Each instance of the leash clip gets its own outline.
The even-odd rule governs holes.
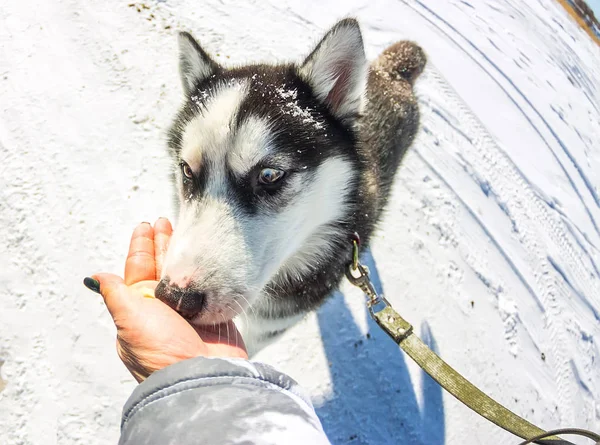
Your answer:
[[[362,265],[359,261],[359,254],[360,238],[358,234],[354,233],[352,237],[352,244],[353,248],[352,253],[352,261],[348,266],[346,270],[346,276],[350,283],[360,288],[364,292],[368,299],[367,304],[370,310],[374,306],[380,305],[385,300],[378,295],[369,277],[369,271],[368,267]]]
[[[356,233],[352,240],[353,246],[352,261],[348,266],[346,270],[346,276],[350,283],[360,288],[367,297],[367,305],[370,315],[383,330],[398,344],[402,343],[413,331],[413,327],[397,313],[385,298],[377,293],[369,276],[369,269],[358,261],[358,253],[360,241]]]
[[[350,283],[360,288],[367,297],[367,305],[370,315],[383,330],[398,344],[402,343],[413,331],[413,327],[396,312],[385,298],[377,294],[369,277],[369,272],[367,267],[358,263],[356,269],[353,271],[353,264],[349,264],[346,271],[346,275]]]
[[[358,263],[356,268],[353,269],[353,264],[349,265],[346,271],[346,276],[351,284],[360,288],[367,296],[369,305],[377,304],[382,299],[377,293],[369,277],[369,271],[367,267],[359,263]]]

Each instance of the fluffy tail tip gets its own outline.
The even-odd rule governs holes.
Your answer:
[[[427,56],[421,47],[415,43],[410,41],[400,41],[387,48],[381,55],[379,59],[380,67],[391,73],[396,73],[409,82],[413,84],[424,69],[427,62]]]

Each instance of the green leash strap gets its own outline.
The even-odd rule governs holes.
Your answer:
[[[409,356],[428,374],[447,391],[461,402],[480,415],[502,428],[524,439],[528,439],[545,434],[546,432],[517,415],[485,394],[446,363],[436,354],[414,333],[410,324],[388,305],[379,312],[372,312],[373,317],[377,323],[402,349]],[[539,443],[561,445],[572,445],[572,443],[561,439],[555,436],[551,436]]]
[[[358,242],[354,240],[353,262],[347,268],[346,275],[350,282],[360,288],[367,295],[369,311],[372,317],[377,323],[402,349],[412,359],[443,388],[468,407],[475,412],[505,430],[526,440],[521,445],[532,443],[547,445],[574,445],[573,443],[559,438],[554,434],[579,434],[594,440],[600,445],[600,436],[590,431],[575,429],[569,429],[546,432],[517,415],[485,394],[445,362],[426,345],[413,331],[412,325],[398,314],[391,306],[387,300],[377,294],[370,280],[368,269],[357,261]]]

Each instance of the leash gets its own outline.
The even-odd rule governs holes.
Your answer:
[[[351,283],[361,289],[367,295],[367,305],[370,315],[376,322],[402,349],[413,360],[443,388],[473,411],[507,431],[526,440],[519,445],[526,445],[532,443],[547,445],[575,445],[555,435],[560,434],[569,434],[583,436],[596,441],[596,445],[600,445],[600,435],[587,430],[577,429],[564,429],[549,431],[545,431],[517,415],[485,394],[445,362],[436,354],[414,333],[412,325],[396,312],[387,300],[382,296],[378,295],[369,276],[369,269],[359,262],[359,251],[360,239],[356,232],[352,239],[353,250],[352,255],[352,261],[346,269],[346,276]]]

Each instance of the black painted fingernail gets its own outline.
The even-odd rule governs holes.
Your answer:
[[[100,285],[99,281],[90,277],[85,277],[83,281],[83,283],[87,288],[96,293],[100,294]]]

